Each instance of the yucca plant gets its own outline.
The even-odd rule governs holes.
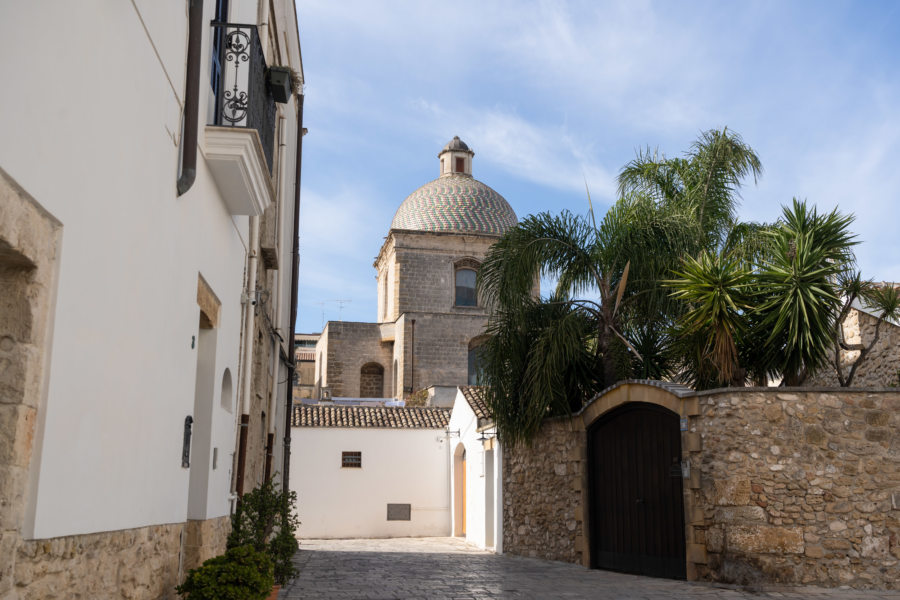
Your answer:
[[[676,328],[677,337],[701,344],[695,351],[697,355],[685,363],[686,375],[694,380],[696,385],[711,377],[718,385],[734,383],[742,385],[747,371],[740,366],[738,344],[747,327],[746,314],[752,307],[752,296],[749,292],[753,282],[751,270],[741,266],[737,260],[721,254],[712,255],[704,251],[697,259],[686,257],[680,270],[675,273],[676,279],[666,281],[665,285],[673,289],[672,296],[686,303],[687,311],[679,318]]]
[[[854,267],[852,247],[857,243],[849,229],[854,217],[840,214],[836,210],[820,215],[814,207],[808,207],[805,201],[794,200],[791,208],[784,207],[782,221],[768,233],[771,242],[769,258],[761,265],[759,276],[762,299],[756,311],[760,317],[758,326],[769,333],[763,348],[774,359],[776,368],[783,374],[784,385],[801,385],[806,378],[825,363],[832,345],[834,329],[839,315],[841,303],[838,279]]]

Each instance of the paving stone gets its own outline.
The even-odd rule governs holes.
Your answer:
[[[657,600],[677,600],[698,598],[737,599],[838,600],[900,600],[900,592],[792,587],[788,588],[745,589],[729,586],[649,578],[598,570],[589,570],[573,564],[507,555],[498,555],[478,549],[457,538],[394,538],[369,540],[301,540],[301,548],[295,559],[301,575],[282,590],[279,600],[320,599],[324,600],[465,599],[500,599],[535,600],[553,598],[610,598]]]

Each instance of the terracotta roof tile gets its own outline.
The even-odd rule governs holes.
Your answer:
[[[460,389],[463,395],[478,419],[490,419],[490,412],[485,400],[484,391],[484,387],[470,386],[461,386]]]
[[[437,407],[407,407],[303,405],[293,406],[292,427],[376,428],[407,429],[443,429],[449,424],[450,409]]]

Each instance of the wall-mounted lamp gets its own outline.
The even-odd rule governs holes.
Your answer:
[[[193,419],[191,415],[187,415],[184,420],[183,442],[182,455],[182,468],[190,468],[190,453],[192,429],[192,425]]]

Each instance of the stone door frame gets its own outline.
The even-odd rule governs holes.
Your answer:
[[[624,381],[604,391],[572,418],[583,432],[587,443],[587,432],[596,422],[612,410],[629,403],[646,403],[663,407],[674,413],[687,418],[687,431],[681,431],[681,445],[682,461],[688,464],[697,463],[701,446],[700,434],[691,431],[692,422],[699,414],[699,403],[694,391],[682,386],[653,381]],[[694,543],[694,523],[703,524],[702,510],[694,507],[693,490],[700,489],[700,470],[691,467],[689,476],[683,480],[683,492],[686,553],[686,580],[697,580],[696,564],[705,563],[705,545]],[[581,471],[581,506],[583,506],[581,527],[583,538],[581,545],[582,563],[585,567],[591,567],[591,523],[589,469],[586,461]],[[588,458],[585,451],[584,460]]]
[[[62,229],[61,223],[46,210],[4,171],[0,170],[0,280],[3,284],[3,295],[0,299],[0,401],[0,478],[4,481],[0,494],[0,595],[8,592],[13,580],[16,550],[24,540],[33,538],[38,480],[45,414]]]

